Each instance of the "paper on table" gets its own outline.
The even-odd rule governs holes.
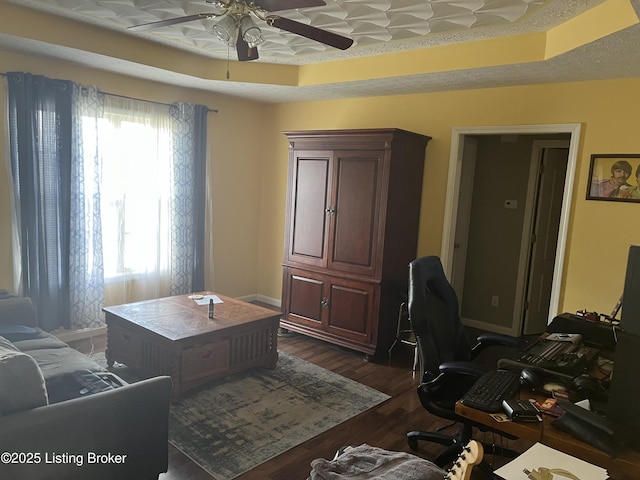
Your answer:
[[[607,470],[591,464],[582,460],[559,451],[540,443],[536,443],[521,455],[497,470],[494,473],[507,480],[528,480],[527,475],[522,471],[525,469],[532,471],[541,467],[552,469],[562,469],[571,472],[580,479],[599,480],[605,480],[609,478]],[[558,475],[553,478],[565,478]]]
[[[210,300],[211,299],[212,299],[214,304],[223,303],[223,302],[218,296],[214,295],[204,295],[203,297],[199,299],[195,299],[195,302],[199,305],[208,305]]]

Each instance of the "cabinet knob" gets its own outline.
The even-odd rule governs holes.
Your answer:
[[[331,215],[335,215],[336,211],[337,210],[333,207],[329,207],[325,209],[326,214]]]
[[[323,298],[321,301],[321,306],[326,309],[329,308],[329,300],[327,298]]]

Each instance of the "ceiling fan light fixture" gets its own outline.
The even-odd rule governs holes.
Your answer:
[[[130,27],[141,30],[166,27],[198,20],[215,19],[212,31],[218,41],[230,47],[235,48],[240,62],[259,59],[257,46],[264,42],[263,32],[256,24],[255,19],[265,22],[268,26],[306,38],[337,49],[346,50],[354,43],[353,39],[308,24],[270,13],[282,10],[288,10],[300,8],[308,8],[326,5],[325,0],[204,0],[215,7],[220,11],[211,13],[202,13],[152,22]],[[230,48],[226,53],[229,56]]]
[[[212,30],[214,34],[220,41],[229,46],[235,46],[237,39],[239,28],[236,18],[232,15],[226,15],[213,26]]]
[[[247,43],[251,47],[256,47],[264,41],[261,30],[256,24],[250,15],[247,14],[241,17],[239,24],[242,37]]]

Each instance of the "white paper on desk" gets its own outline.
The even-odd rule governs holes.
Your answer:
[[[540,443],[536,443],[532,447],[516,458],[494,472],[505,480],[527,480],[527,475],[522,471],[525,469],[532,471],[541,467],[552,469],[556,468],[566,470],[572,473],[579,478],[585,480],[605,480],[609,478],[607,470],[594,465],[577,458],[564,453]],[[564,479],[565,477],[558,475],[554,475],[554,478]]]
[[[211,299],[212,299],[214,304],[223,303],[223,302],[218,296],[214,295],[205,295],[200,299],[196,299],[195,302],[199,305],[208,305]]]

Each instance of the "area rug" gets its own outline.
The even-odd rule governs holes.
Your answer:
[[[172,404],[169,425],[171,443],[218,480],[230,480],[278,455],[390,398],[385,394],[293,356],[280,352],[276,369],[255,369],[226,377],[184,395]],[[127,369],[115,366],[113,371],[129,381],[133,379]]]

